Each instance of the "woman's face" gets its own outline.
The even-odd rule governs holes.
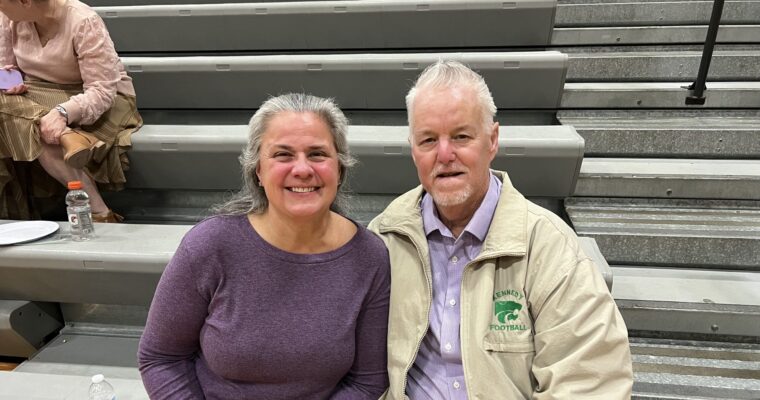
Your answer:
[[[269,205],[267,212],[273,212],[288,218],[310,218],[327,216],[331,205],[336,197],[340,178],[338,156],[331,133],[326,123],[314,113],[282,112],[271,119],[262,137],[259,165],[256,172],[268,199]]]

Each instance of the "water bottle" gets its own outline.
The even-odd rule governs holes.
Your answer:
[[[86,192],[82,190],[82,183],[79,181],[72,181],[67,184],[69,191],[65,199],[67,206],[67,212],[70,225],[71,236],[74,241],[81,241],[88,240],[94,236],[94,228],[91,215],[91,210],[89,202],[89,198]]]
[[[116,395],[114,389],[112,385],[106,381],[103,374],[98,374],[93,376],[91,380],[92,382],[89,389],[88,396],[88,400],[116,400]]]

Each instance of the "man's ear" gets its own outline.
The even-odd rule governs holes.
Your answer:
[[[416,166],[416,161],[414,149],[414,141],[413,134],[410,130],[410,132],[407,138],[407,139],[410,145],[411,154],[413,161],[415,164]]]
[[[499,123],[495,121],[492,126],[491,131],[489,134],[490,144],[490,149],[494,157],[498,153],[499,143]]]

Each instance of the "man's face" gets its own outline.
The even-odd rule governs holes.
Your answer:
[[[483,115],[474,89],[464,86],[443,88],[420,88],[412,106],[410,139],[413,159],[417,168],[419,180],[426,191],[432,195],[437,207],[442,211],[448,208],[465,207],[479,204],[487,191],[489,183],[489,167],[498,149],[498,123],[484,124]]]

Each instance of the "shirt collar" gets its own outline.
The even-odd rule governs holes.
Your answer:
[[[491,173],[488,190],[483,200],[471,219],[468,223],[463,232],[467,232],[474,236],[480,241],[484,241],[492,220],[497,205],[501,190],[502,182]],[[434,204],[432,197],[429,193],[424,193],[421,203],[422,212],[423,226],[426,236],[437,230],[443,235],[453,237],[449,229],[443,224],[438,215],[438,211]]]

